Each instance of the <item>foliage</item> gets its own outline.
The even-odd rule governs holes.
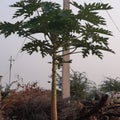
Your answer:
[[[12,82],[8,84],[7,83],[5,87],[2,87],[1,85],[1,91],[2,99],[6,98],[8,95],[10,91],[13,84],[17,82],[15,81]]]
[[[89,97],[89,98],[93,98],[91,97],[95,96],[90,93],[93,92],[95,88],[96,91],[96,88],[95,83],[89,80],[85,72],[80,73],[80,72],[72,70],[72,73],[70,75],[70,92],[71,98],[77,99],[81,99]],[[57,83],[58,91],[60,90],[61,92],[62,88],[62,76],[59,74],[57,74]]]
[[[120,80],[119,82],[120,78],[119,77],[115,78],[111,78],[107,77],[106,78],[100,86],[100,90],[104,92],[109,92],[113,91],[117,92],[120,91]]]
[[[11,35],[12,34],[16,34],[20,37],[25,37],[29,39],[30,41],[25,44],[22,49],[22,51],[27,51],[30,55],[34,52],[40,52],[43,58],[44,57],[48,55],[52,56],[52,104],[53,114],[54,114],[51,119],[53,120],[57,120],[57,113],[54,113],[57,111],[56,98],[56,75],[57,65],[59,66],[64,62],[72,62],[70,61],[64,61],[62,57],[66,55],[62,55],[63,51],[63,50],[67,50],[69,45],[70,53],[67,54],[74,54],[79,47],[80,49],[79,53],[82,53],[83,57],[84,57],[88,56],[91,52],[91,54],[96,55],[101,58],[103,57],[102,51],[108,51],[114,53],[109,47],[108,44],[108,38],[111,34],[112,33],[108,30],[104,29],[103,25],[106,25],[106,22],[104,18],[98,14],[99,9],[100,10],[108,10],[112,8],[110,5],[101,3],[97,3],[80,5],[75,2],[70,3],[77,8],[78,8],[78,10],[77,14],[75,14],[70,10],[65,10],[61,9],[60,5],[56,3],[50,2],[43,2],[40,0],[20,0],[22,1],[18,2],[10,6],[16,8],[16,10],[13,16],[17,21],[13,23],[7,22],[8,21],[0,22],[0,34],[4,34],[5,38]],[[45,37],[41,38],[41,33]]]
[[[73,76],[71,76],[71,80],[72,78],[70,87],[71,95],[72,97],[78,99],[79,97],[79,99],[84,97],[84,96],[86,93],[88,89],[89,82],[88,78],[87,78],[85,73],[81,73],[73,71]]]
[[[74,53],[77,48],[80,48],[84,58],[90,54],[90,52],[102,58],[102,54],[101,50],[106,51],[113,52],[108,46],[108,37],[102,36],[103,35],[111,35],[111,32],[101,27],[107,24],[105,20],[102,16],[98,15],[98,11],[101,10],[108,10],[112,8],[110,5],[101,3],[97,3],[80,5],[78,3],[74,2],[70,3],[78,9],[78,13],[76,14],[72,13],[72,10],[65,10],[61,9],[59,4],[50,2],[43,2],[40,0],[32,0],[34,1],[27,0],[23,0],[21,1],[16,3],[10,6],[18,9],[16,11],[12,18],[18,18],[20,17],[19,21],[12,23],[4,21],[5,22],[0,22],[0,33],[5,35],[5,37],[7,37],[13,33],[14,35],[15,33],[21,37],[26,37],[33,41],[31,41],[25,44],[22,50],[27,51],[30,55],[34,52],[41,52],[42,56],[44,57],[47,55],[53,56],[53,50],[54,46],[58,50],[55,52],[59,53],[58,48],[63,47],[64,47],[66,50],[68,46],[70,46]],[[37,38],[32,34],[37,34],[39,33],[43,33],[45,37],[44,38],[44,39]],[[62,56],[58,55],[56,59],[60,62],[61,62]],[[54,43],[58,43],[56,44],[54,45]]]
[[[98,92],[100,91],[98,90],[96,85],[94,83],[91,87],[90,85],[89,91],[87,91],[85,99],[86,98],[88,100],[99,100],[101,96],[102,95]]]

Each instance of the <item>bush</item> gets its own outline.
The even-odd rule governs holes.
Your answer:
[[[49,120],[50,118],[51,109],[50,100],[51,96],[50,94],[51,92],[47,90],[43,90],[38,88],[28,87],[25,90],[17,92],[14,92],[10,91],[9,96],[5,99],[3,100],[3,104],[2,109],[4,112],[5,119],[10,120]]]

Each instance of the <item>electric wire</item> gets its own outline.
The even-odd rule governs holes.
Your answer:
[[[106,9],[106,12],[108,16],[117,30],[118,30],[119,33],[120,31],[120,30],[116,23],[108,11]],[[104,2],[102,0],[98,0],[102,3]],[[83,0],[82,1],[85,3]]]
[[[120,30],[116,23],[108,11],[106,9],[106,12],[108,16],[117,30],[118,30],[119,33],[120,31]],[[99,1],[103,3],[102,0],[99,0]]]
[[[15,62],[18,58],[20,52],[21,54],[21,50],[26,40],[26,38],[25,38],[21,45],[21,46],[17,53],[15,57]]]

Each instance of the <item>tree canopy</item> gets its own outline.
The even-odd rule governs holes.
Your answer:
[[[17,8],[15,14],[14,12],[13,18],[18,20],[14,23],[9,22],[5,21],[4,22],[0,22],[0,34],[4,34],[6,38],[7,37],[12,34],[16,33],[18,36],[22,37],[26,37],[30,39],[31,41],[25,44],[22,50],[27,51],[30,55],[34,52],[41,52],[42,56],[45,57],[46,55],[50,55],[50,57],[53,53],[53,45],[54,45],[56,49],[63,47],[64,47],[66,50],[69,45],[72,52],[73,53],[79,48],[81,48],[80,53],[82,53],[83,57],[87,56],[91,53],[96,55],[101,58],[103,57],[102,51],[100,50],[106,51],[113,52],[108,46],[108,39],[109,39],[108,35],[112,35],[110,31],[103,28],[102,26],[107,24],[104,18],[98,14],[100,9],[101,10],[108,10],[112,8],[110,5],[101,3],[96,3],[80,5],[75,2],[70,3],[78,9],[78,10],[77,14],[75,14],[70,10],[63,10],[59,4],[51,2],[43,2],[40,0],[23,0],[21,1],[16,3],[10,6]],[[44,39],[34,37],[34,34],[38,34],[39,33],[43,33],[44,35]],[[60,56],[59,54],[57,57],[61,62]],[[57,50],[57,54],[58,53],[62,51]]]
[[[115,78],[106,77],[102,84],[100,85],[100,89],[101,91],[107,93],[105,92],[110,92],[114,91],[115,92],[119,92],[120,90],[120,80],[119,82],[120,78],[119,77]]]

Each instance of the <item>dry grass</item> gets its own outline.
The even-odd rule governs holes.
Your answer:
[[[51,91],[41,89],[34,84],[35,85],[30,85],[26,86],[23,90],[18,92],[14,91],[10,91],[10,92],[7,98],[5,98],[2,102],[2,109],[4,114],[5,120],[50,120],[51,116]],[[108,105],[106,104],[107,100],[107,96],[104,96],[99,102],[89,101],[79,102],[79,104],[74,101],[68,102],[70,100],[62,100],[59,96],[58,99],[58,119],[61,120],[119,120],[120,112],[120,107],[118,104],[117,107],[114,105]]]

